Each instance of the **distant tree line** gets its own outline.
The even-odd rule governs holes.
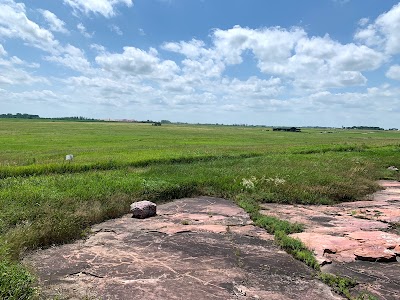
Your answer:
[[[354,126],[350,127],[344,127],[344,129],[351,129],[366,130],[384,130],[383,128],[370,126]]]
[[[8,113],[6,114],[0,114],[0,118],[5,118],[24,119],[36,119],[55,120],[74,121],[101,121],[101,120],[79,116],[67,117],[47,118],[43,118],[38,115],[29,114],[23,113],[18,113],[14,114]]]
[[[14,114],[16,115],[9,113],[5,114],[0,114],[0,118],[11,118],[28,119],[40,119],[39,115],[26,114],[25,112],[24,114],[18,113]]]

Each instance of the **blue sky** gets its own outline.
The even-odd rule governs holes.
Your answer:
[[[0,0],[0,113],[33,113],[44,117],[79,116],[108,119],[167,120],[195,123],[203,123],[341,126],[366,125],[386,127],[399,127],[400,99],[400,5],[398,1],[358,0],[285,0],[275,1],[253,0],[72,0]]]

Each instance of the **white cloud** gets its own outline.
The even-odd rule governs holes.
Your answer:
[[[12,98],[16,99],[33,100],[43,102],[48,102],[49,99],[56,100],[60,98],[52,91],[50,90],[34,90],[32,91],[28,91],[17,93],[12,93]]]
[[[216,29],[211,37],[213,42],[212,47],[207,48],[204,42],[198,40],[164,43],[162,49],[182,54],[188,57],[182,61],[184,73],[192,77],[220,77],[228,65],[237,65],[243,62],[243,54],[250,51],[256,60],[259,70],[266,74],[282,77],[293,82],[294,86],[304,89],[321,89],[325,88],[364,85],[367,80],[360,72],[378,69],[384,62],[386,58],[383,54],[364,45],[342,44],[333,40],[329,36],[321,37],[308,37],[304,30],[296,27],[289,30],[277,27],[258,29],[252,29],[236,26],[227,30]]]
[[[0,44],[0,56],[6,56],[7,54],[7,53],[3,46]]]
[[[91,13],[103,15],[104,17],[109,18],[116,15],[115,6],[123,4],[129,7],[133,5],[133,0],[64,0],[64,3],[72,7],[76,11],[80,11],[86,14],[90,14]]]
[[[186,59],[182,61],[183,70],[187,77],[194,79],[199,79],[203,77],[215,78],[219,78],[224,70],[226,66],[220,61],[216,61],[209,59],[204,58],[199,60]]]
[[[47,10],[44,10],[40,9],[39,12],[41,13],[48,23],[51,31],[56,32],[65,33],[63,34],[68,34],[69,32],[65,27],[65,22],[61,20],[53,13]]]
[[[123,34],[122,30],[117,26],[113,24],[109,26],[110,30],[118,35],[122,36]]]
[[[3,0],[0,4],[0,37],[7,38],[16,38],[21,39],[28,44],[49,52],[55,52],[59,45],[58,41],[54,39],[53,34],[49,31],[40,27],[40,26],[27,18],[26,14],[25,5],[22,3],[16,3],[12,0]]]
[[[88,33],[85,26],[81,23],[80,22],[77,26],[77,28],[82,35],[87,38],[89,38],[93,37],[93,33]]]
[[[90,47],[92,49],[98,52],[98,53],[102,53],[106,52],[106,48],[102,45],[96,44],[91,44]]]
[[[295,28],[289,31],[279,28],[270,28],[259,30],[254,30],[245,28],[235,27],[227,31],[217,30],[215,41],[217,52],[223,55],[227,63],[241,63],[243,51],[251,49],[258,61],[258,66],[263,73],[287,77],[294,80],[294,84],[304,88],[322,88],[348,86],[365,84],[366,80],[359,71],[376,69],[382,64],[384,59],[383,55],[365,46],[359,46],[352,44],[342,44],[332,40],[329,36],[308,38],[303,29]],[[228,49],[235,49],[233,52]]]
[[[294,28],[288,31],[279,27],[275,27],[255,30],[247,28],[243,28],[239,26],[236,26],[231,29],[226,30],[216,29],[213,36],[216,51],[227,64],[238,64],[242,62],[242,53],[246,50],[251,50],[259,60],[259,66],[261,70],[265,69],[264,62],[272,61],[279,64],[289,58],[297,41],[301,38],[307,36],[304,30],[300,28]]]
[[[370,19],[368,18],[362,18],[358,21],[358,25],[364,27],[362,26],[366,26],[370,21]]]
[[[367,88],[365,92],[354,92],[334,93],[326,92],[312,94],[306,97],[311,100],[312,107],[322,110],[326,110],[330,107],[333,111],[345,108],[348,109],[355,109],[361,111],[369,111],[373,112],[384,111],[392,111],[392,107],[398,107],[399,103],[398,94],[400,89],[396,88],[392,88],[387,85],[382,85],[384,86]]]
[[[260,79],[254,76],[253,76],[245,81],[238,80],[236,78],[230,81],[225,79],[221,82],[226,90],[225,93],[228,95],[237,97],[241,99],[270,99],[278,96],[283,88],[281,80],[278,78],[273,78],[266,80]]]
[[[181,41],[178,43],[171,42],[162,44],[162,48],[165,50],[174,52],[182,54],[191,59],[196,58],[210,54],[210,51],[204,48],[206,44],[202,41],[194,39],[193,38],[190,42]]]
[[[391,8],[389,11],[382,14],[372,23],[367,25],[367,22],[363,21],[361,25],[363,27],[358,30],[355,35],[355,39],[366,44],[366,45],[383,49],[386,53],[390,55],[394,55],[400,53],[400,3]]]
[[[96,62],[104,69],[111,72],[116,76],[126,75],[131,76],[145,76],[160,79],[171,79],[179,69],[175,62],[169,60],[161,61],[156,50],[152,48],[147,52],[134,47],[123,47],[123,53],[116,53],[112,54],[108,53],[104,53],[96,57]]]
[[[390,67],[386,74],[387,77],[391,79],[398,80],[400,80],[400,65],[394,65]]]
[[[0,69],[2,70],[0,73],[0,85],[30,85],[34,84],[39,83],[49,84],[49,81],[45,78],[34,74],[33,70],[39,68],[39,65],[35,63],[30,63],[26,62],[15,56],[5,58],[0,58]]]
[[[51,56],[46,56],[44,59],[48,61],[55,62],[69,68],[83,73],[91,71],[91,66],[85,56],[84,52],[78,48],[68,44],[63,51],[61,55]]]

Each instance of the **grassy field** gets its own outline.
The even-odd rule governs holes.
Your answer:
[[[174,125],[152,126],[148,124],[117,123],[53,122],[38,120],[13,120],[1,119],[0,127],[0,272],[12,276],[0,278],[0,296],[10,290],[9,281],[16,286],[24,281],[26,287],[19,292],[32,294],[30,289],[33,278],[17,264],[19,258],[28,250],[68,242],[85,235],[88,226],[127,213],[131,202],[144,199],[160,202],[176,198],[197,195],[209,195],[229,198],[246,207],[246,203],[274,202],[285,203],[325,204],[359,199],[379,188],[374,181],[383,178],[399,179],[398,172],[386,170],[390,165],[400,166],[400,132],[389,131],[329,130],[305,129],[300,133],[274,132],[269,128],[249,127]],[[66,154],[74,154],[74,161],[68,164],[64,161]],[[269,220],[259,220],[265,227],[270,226]],[[9,299],[28,299],[15,294]]]

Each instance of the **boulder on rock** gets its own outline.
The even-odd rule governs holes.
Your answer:
[[[137,218],[142,219],[154,216],[156,215],[156,204],[152,202],[148,201],[141,201],[137,202],[131,203],[130,210],[133,213],[132,218]]]

